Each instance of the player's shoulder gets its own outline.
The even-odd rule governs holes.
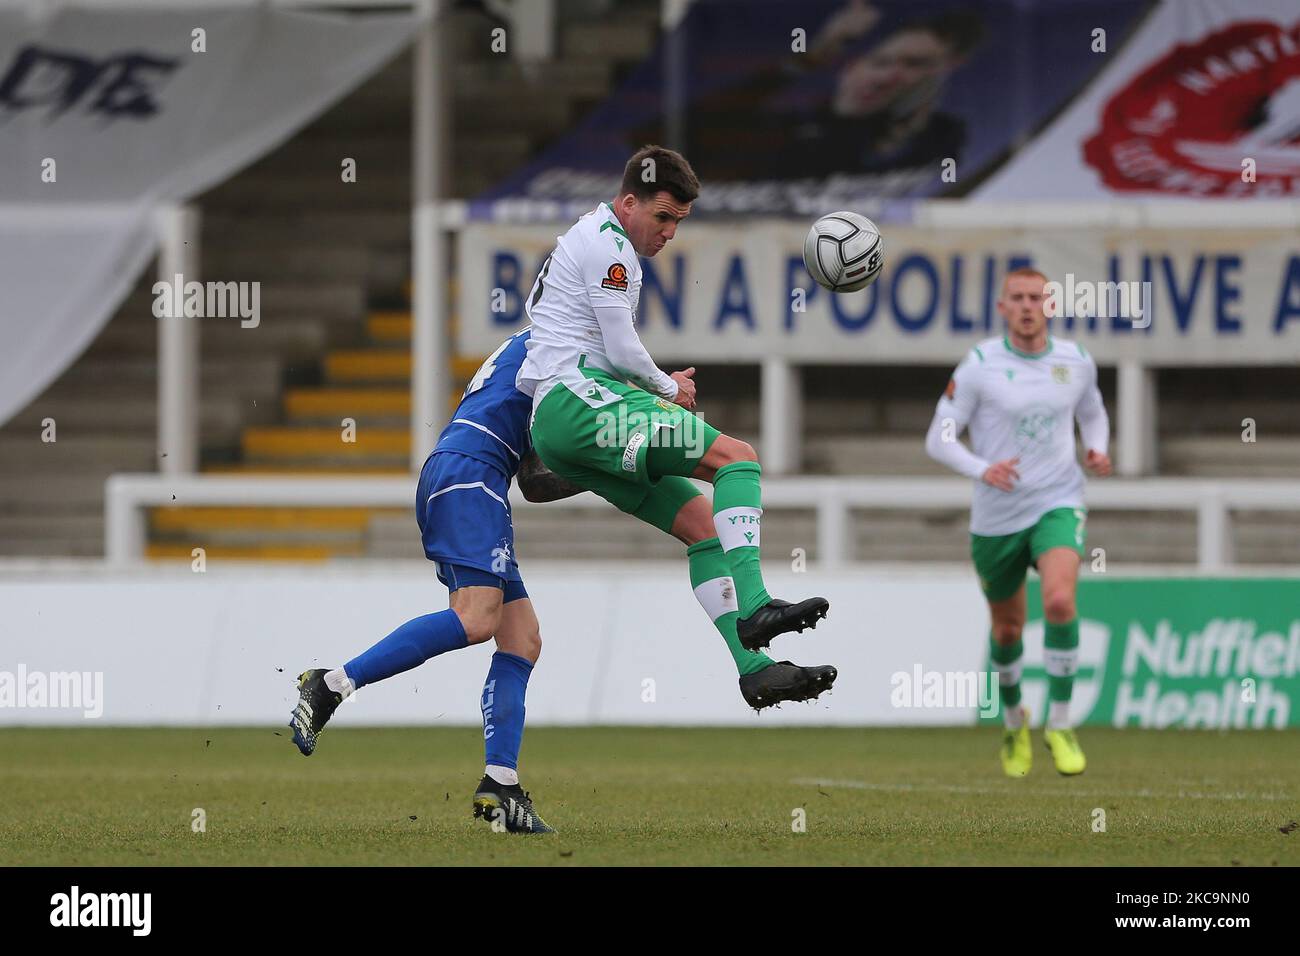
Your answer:
[[[604,202],[582,217],[572,231],[580,244],[579,253],[587,260],[598,260],[606,265],[621,264],[629,275],[639,276],[641,269],[640,262],[626,232],[619,223],[610,205]]]
[[[989,364],[998,354],[998,349],[1001,344],[1001,338],[991,337],[982,341],[968,351],[960,363],[959,368],[971,366],[976,367]]]
[[[1052,356],[1058,360],[1072,361],[1084,365],[1095,365],[1095,361],[1092,356],[1082,344],[1073,340],[1063,339],[1052,336]]]

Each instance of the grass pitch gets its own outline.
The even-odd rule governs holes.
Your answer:
[[[1296,865],[1300,858],[1300,769],[1300,734],[1293,732],[1155,732],[1085,729],[1079,734],[1090,763],[1083,777],[1060,778],[1036,732],[1034,771],[1022,781],[1004,779],[997,760],[998,733],[987,729],[783,729],[533,728],[524,737],[524,783],[558,836],[529,838],[497,833],[470,816],[470,799],[481,770],[481,730],[332,728],[309,760],[272,728],[154,729],[0,729],[0,865],[494,865],[828,864],[873,865]],[[196,807],[206,813],[206,833],[191,829]],[[1105,832],[1093,832],[1096,807],[1105,811]],[[793,832],[798,810],[804,810],[807,832]]]

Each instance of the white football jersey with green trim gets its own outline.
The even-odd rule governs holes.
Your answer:
[[[532,327],[528,351],[517,378],[517,387],[534,397],[535,408],[559,378],[577,368],[580,356],[586,356],[583,363],[622,376],[606,353],[603,334],[595,313],[595,306],[621,306],[630,308],[634,322],[642,284],[642,270],[639,258],[609,205],[602,203],[577,221],[563,236],[557,237],[557,245],[546,261],[525,302],[525,311]]]
[[[1084,474],[1077,457],[1074,422],[1080,420],[1087,446],[1105,454],[1109,427],[1098,386],[1096,362],[1077,343],[1049,337],[1047,350],[1035,356],[1018,351],[1005,337],[986,340],[963,359],[936,411],[936,424],[942,427],[951,421],[953,440],[968,428],[972,452],[986,464],[1018,457],[1019,478],[1011,492],[1001,491],[976,478],[971,511],[970,532],[980,535],[1006,535],[1031,527],[1047,512],[1057,508],[1081,508],[1084,504]]]

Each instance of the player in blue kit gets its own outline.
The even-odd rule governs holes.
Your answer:
[[[554,832],[538,815],[527,792],[518,784],[518,757],[523,735],[526,686],[541,649],[538,621],[522,581],[515,555],[508,491],[514,476],[528,500],[550,500],[581,492],[576,486],[566,486],[543,468],[531,450],[528,428],[532,400],[513,386],[525,353],[528,329],[508,339],[480,367],[422,469],[416,493],[416,514],[426,556],[435,562],[437,576],[450,591],[450,609],[412,619],[341,668],[308,670],[299,676],[299,701],[291,721],[294,741],[305,756],[313,753],[318,736],[339,704],[356,689],[414,668],[435,656],[495,638],[496,645],[481,700],[484,723],[486,770],[473,799],[474,815],[503,822],[509,832],[544,833]]]

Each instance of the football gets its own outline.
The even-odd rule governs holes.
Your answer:
[[[884,255],[883,239],[878,228],[872,221],[857,213],[842,211],[825,215],[814,222],[805,240],[803,255],[807,271],[818,284],[834,292],[853,292],[864,288],[877,279],[883,267]]]

